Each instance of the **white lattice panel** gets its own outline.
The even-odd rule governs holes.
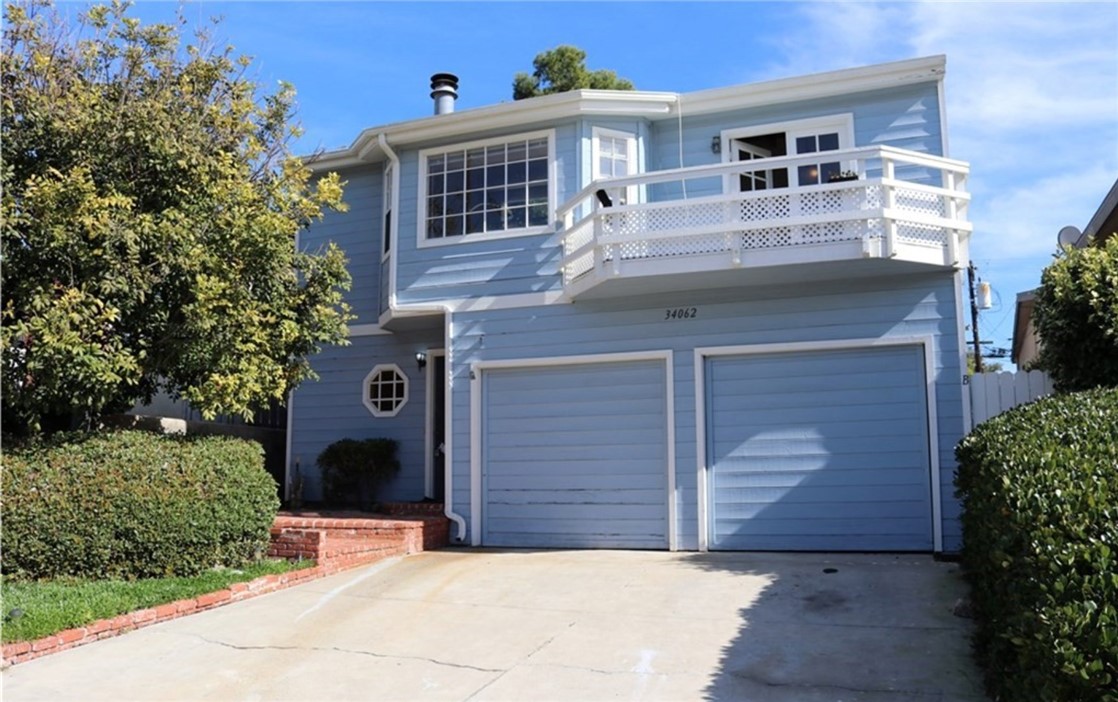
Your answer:
[[[902,222],[897,222],[897,240],[906,243],[934,246],[946,246],[949,233],[941,227]]]
[[[800,231],[793,241],[794,244],[806,244],[829,243],[852,240],[860,238],[865,227],[859,220],[841,222],[827,222],[816,224],[811,224],[795,228]]]
[[[790,216],[791,210],[790,197],[785,195],[763,197],[740,200],[739,211],[740,220],[744,222],[784,218]]]
[[[577,257],[567,260],[564,265],[564,275],[565,281],[569,283],[584,274],[590,271],[593,267],[593,252],[587,252]]]
[[[584,246],[590,243],[593,239],[593,226],[592,221],[588,220],[571,229],[564,238],[564,253],[569,255]]]
[[[776,227],[741,233],[741,248],[748,249],[775,248],[789,246],[793,243],[793,235],[791,227]]]
[[[941,217],[945,216],[942,199],[938,194],[898,187],[894,190],[894,207],[899,210]]]

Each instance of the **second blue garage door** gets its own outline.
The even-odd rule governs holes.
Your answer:
[[[706,360],[706,406],[711,548],[736,550],[931,551],[933,542],[927,407],[923,349],[915,345],[851,350],[714,357]]]

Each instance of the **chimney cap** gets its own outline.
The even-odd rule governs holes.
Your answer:
[[[431,76],[431,89],[436,90],[443,88],[448,88],[454,90],[458,88],[459,79],[457,75],[450,73],[442,72],[444,73],[436,73]]]

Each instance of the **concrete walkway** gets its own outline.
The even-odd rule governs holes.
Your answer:
[[[952,616],[951,607],[964,591],[957,567],[922,556],[722,554],[598,551],[490,551],[444,550],[392,560],[30,662],[3,671],[3,697],[8,702],[31,700],[718,700],[792,702],[981,701],[980,678],[969,658],[969,621]]]

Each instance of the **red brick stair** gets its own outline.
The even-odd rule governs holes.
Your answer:
[[[267,555],[292,560],[314,560],[319,563],[347,567],[369,563],[388,557],[436,549],[447,545],[449,537],[449,522],[442,514],[441,506],[433,503],[415,503],[418,508],[413,512],[410,504],[388,505],[393,516],[355,512],[335,512],[313,511],[281,512],[277,516],[271,531],[271,545]]]

